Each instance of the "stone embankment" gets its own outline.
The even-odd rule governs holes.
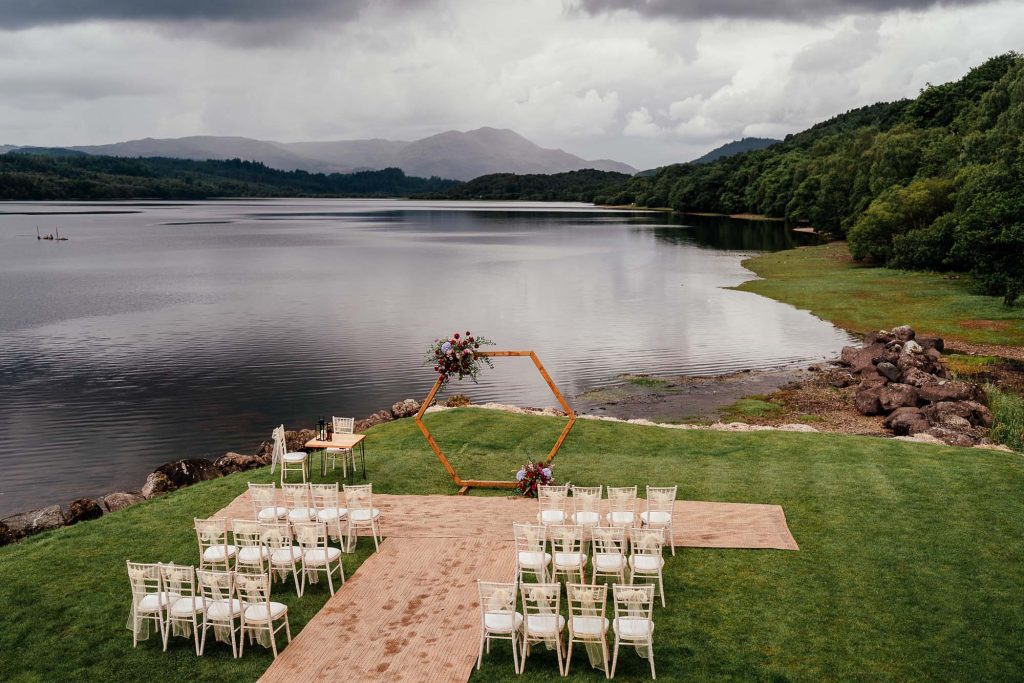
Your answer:
[[[229,452],[215,459],[199,458],[181,459],[162,465],[149,474],[140,490],[108,493],[96,499],[82,498],[71,501],[65,508],[57,504],[12,515],[0,520],[0,547],[30,535],[100,517],[106,514],[196,483],[268,465],[272,457],[272,441],[263,441],[252,455]],[[414,399],[405,399],[394,404],[390,410],[381,410],[355,423],[355,432],[361,432],[374,425],[414,415],[421,405]],[[304,444],[314,437],[314,429],[302,429],[285,433],[287,451],[305,450]]]

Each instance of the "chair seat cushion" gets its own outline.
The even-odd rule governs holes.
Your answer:
[[[380,515],[379,509],[374,508],[372,509],[352,509],[348,510],[349,519],[354,522],[367,522],[373,519],[377,519]]]
[[[619,512],[612,512],[607,515],[607,518],[610,524],[614,526],[631,525],[633,524],[635,517],[634,513],[630,512],[617,511]]]
[[[653,633],[654,627],[653,621],[645,618],[623,617],[619,617],[614,620],[613,626],[614,632],[622,638],[631,639],[641,639],[648,638]]]
[[[285,613],[287,609],[286,605],[272,601],[268,603],[257,603],[248,605],[244,612],[244,618],[246,622],[268,622],[268,612],[267,605],[269,604],[270,621],[275,620]]]
[[[351,453],[353,449],[347,448],[327,448],[326,451],[329,454],[334,454]]]
[[[555,635],[563,630],[565,625],[565,619],[562,615],[557,615],[557,629],[555,615],[545,614],[541,615],[535,614],[527,615],[526,622],[528,632],[532,635]]]
[[[649,511],[640,514],[641,521],[646,525],[659,526],[664,526],[670,524],[672,517],[671,513],[663,511]]]
[[[564,512],[560,510],[543,510],[538,513],[537,520],[543,524],[553,524],[557,525],[562,524],[565,520],[566,516]]]
[[[171,607],[171,614],[177,616],[190,616],[196,613],[203,611],[205,604],[203,597],[180,597],[174,601]]]
[[[223,562],[227,559],[235,556],[237,552],[236,546],[232,545],[223,546],[223,544],[206,548],[203,553],[203,560],[206,562]]]
[[[223,620],[240,615],[242,611],[242,604],[240,600],[235,599],[229,600],[219,600],[208,603],[207,612],[207,616],[213,620]]]
[[[635,571],[643,573],[648,572],[656,572],[660,571],[664,564],[664,558],[660,556],[646,555],[634,555],[629,558],[630,567]]]
[[[325,566],[328,562],[332,563],[336,561],[340,558],[341,553],[340,549],[333,547],[315,548],[305,550],[303,554],[303,560],[306,565],[317,566]]]
[[[593,557],[593,563],[597,570],[601,572],[619,572],[625,567],[625,557],[620,554],[595,554]]]
[[[346,508],[327,508],[317,513],[317,520],[320,522],[332,522],[339,519],[347,517],[348,511]]]
[[[586,616],[572,615],[569,621],[570,627],[570,631],[575,634],[584,635],[602,635],[608,630],[609,624],[609,619],[596,616]]]
[[[308,458],[308,454],[304,452],[291,452],[289,453],[285,453],[282,457],[283,461],[290,463],[304,462]]]
[[[167,591],[162,591],[157,593],[151,593],[146,595],[139,601],[137,609],[141,612],[154,612],[175,602],[180,596],[179,594]]]
[[[521,551],[517,554],[520,567],[535,568],[539,568],[546,567],[551,560],[551,556],[549,553],[537,551]]]
[[[239,549],[237,555],[237,562],[244,564],[254,564],[268,558],[269,554],[267,548],[262,546],[248,546]]]
[[[288,514],[287,508],[281,507],[267,507],[260,510],[257,515],[258,522],[271,522],[286,518]]]
[[[557,568],[577,568],[582,565],[586,565],[586,555],[578,552],[556,552],[554,555],[554,566]]]
[[[508,612],[487,612],[484,617],[484,621],[486,630],[491,633],[509,634],[522,627],[523,620],[523,615],[517,612],[512,613]]]
[[[284,547],[273,550],[270,557],[271,564],[277,566],[282,565],[289,566],[298,561],[303,556],[303,552],[301,548],[296,546]]]
[[[598,512],[590,511],[579,511],[573,513],[572,517],[574,522],[576,525],[587,526],[599,524],[600,516]]]
[[[302,507],[289,510],[288,517],[289,522],[294,523],[298,523],[311,521],[315,519],[317,514],[314,509],[306,507]]]

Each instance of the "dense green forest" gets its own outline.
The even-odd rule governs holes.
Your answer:
[[[202,199],[218,197],[286,197],[309,196],[386,197],[444,192],[459,182],[437,178],[427,179],[407,176],[398,168],[342,174],[326,174],[275,170],[261,163],[240,160],[200,161],[166,158],[128,158],[86,155],[64,150],[37,150],[28,152],[14,151],[0,155],[0,200],[85,200],[151,198],[162,199]]]
[[[591,202],[596,195],[616,191],[630,176],[626,174],[588,169],[548,175],[542,174],[522,174],[504,173],[484,175],[448,190],[444,198],[467,200],[479,199],[498,200],[559,201]]]
[[[1024,57],[1013,52],[989,60],[956,82],[927,86],[916,99],[877,104],[850,111],[795,135],[774,146],[701,165],[683,164],[663,168],[652,177],[634,177],[616,192],[594,197],[598,203],[662,207],[695,212],[756,213],[796,220],[805,219],[821,230],[847,237],[852,256],[906,269],[970,271],[983,290],[1012,304],[1024,290]]]

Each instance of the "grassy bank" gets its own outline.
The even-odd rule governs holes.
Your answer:
[[[856,264],[849,256],[845,243],[837,243],[760,255],[744,261],[744,265],[763,279],[743,283],[737,289],[763,295],[795,306],[852,331],[866,332],[908,323],[921,334],[941,336],[950,341],[976,345],[1024,346],[1024,306],[1005,307],[999,297],[972,294],[965,280],[952,280],[940,274],[900,271]]]
[[[656,651],[659,680],[830,680],[1019,680],[1024,674],[1024,587],[1019,578],[1024,549],[1017,541],[1024,533],[1024,462],[1019,455],[832,435],[780,433],[720,433],[660,429],[581,420],[556,460],[556,475],[581,484],[678,483],[681,498],[781,504],[801,549],[797,552],[684,549],[665,567],[669,607],[657,610]],[[52,532],[0,550],[0,603],[6,608],[0,635],[0,681],[89,680],[255,680],[271,659],[257,646],[237,662],[220,643],[198,659],[184,640],[174,640],[167,654],[152,640],[133,650],[125,624],[129,601],[124,559],[193,561],[196,553],[190,519],[216,511],[244,489],[246,480],[269,480],[269,471],[256,471],[201,484],[88,523]],[[480,478],[508,477],[524,457],[545,452],[562,424],[556,419],[465,409],[427,416],[434,433],[459,469]],[[370,477],[378,491],[393,493],[453,493],[455,489],[409,419],[372,428],[367,449]],[[328,594],[323,584],[299,601],[287,590],[277,595],[290,605],[293,631],[301,629]],[[513,681],[507,650],[499,644],[473,681]],[[528,663],[524,681],[555,680],[553,656],[539,650]],[[620,659],[619,679],[646,679],[644,663],[627,650]],[[573,668],[575,680],[601,680],[580,657]],[[350,574],[362,556],[346,562]]]

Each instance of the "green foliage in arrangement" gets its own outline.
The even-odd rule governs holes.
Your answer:
[[[1024,535],[1024,464],[1019,455],[832,434],[707,432],[581,420],[555,461],[559,480],[588,485],[678,484],[680,499],[781,504],[800,551],[679,548],[664,566],[668,607],[656,607],[655,656],[659,680],[887,680],[898,681],[967,680],[1015,681],[1024,677],[1024,630],[1021,626],[1023,544],[1007,541]],[[191,517],[210,515],[245,490],[245,481],[271,481],[265,469],[203,483],[90,522],[51,532],[0,549],[0,602],[4,607],[4,628],[0,630],[0,680],[17,682],[67,680],[253,681],[270,663],[271,655],[256,645],[239,661],[219,642],[198,659],[185,639],[173,639],[167,654],[151,639],[133,650],[125,622],[130,598],[124,560],[194,561],[197,552]],[[510,478],[525,459],[545,452],[565,421],[466,408],[427,415],[427,422],[447,453],[486,478]],[[411,420],[398,420],[368,430],[367,467],[376,493],[455,493],[455,487]],[[521,677],[512,673],[510,645],[496,642],[471,681],[558,681],[554,653],[536,647]],[[290,589],[276,588],[274,596],[288,604],[294,635],[327,599],[324,583],[299,600]],[[624,647],[615,680],[650,680],[646,662]],[[572,666],[571,680],[602,681],[579,647]],[[372,545],[364,538],[359,555],[345,558],[350,577]]]
[[[199,161],[167,158],[129,158],[87,155],[59,149],[21,152],[15,151],[0,155],[0,200],[81,200],[149,198],[160,199],[203,199],[219,197],[268,197],[341,196],[394,197],[420,193],[443,192],[459,182],[437,178],[427,179],[407,176],[398,168],[342,174],[329,174],[275,170],[261,163],[236,159]]]
[[[648,177],[635,177],[606,199],[611,203],[670,208],[691,212],[755,213],[809,222],[820,230],[848,237],[853,256],[900,268],[971,271],[980,291],[1003,297],[1005,304],[1013,304],[1024,291],[1024,56],[1008,53],[989,60],[958,81],[925,88],[916,99],[877,104],[853,110],[787,138],[778,145],[701,165],[687,164],[667,167]]]

